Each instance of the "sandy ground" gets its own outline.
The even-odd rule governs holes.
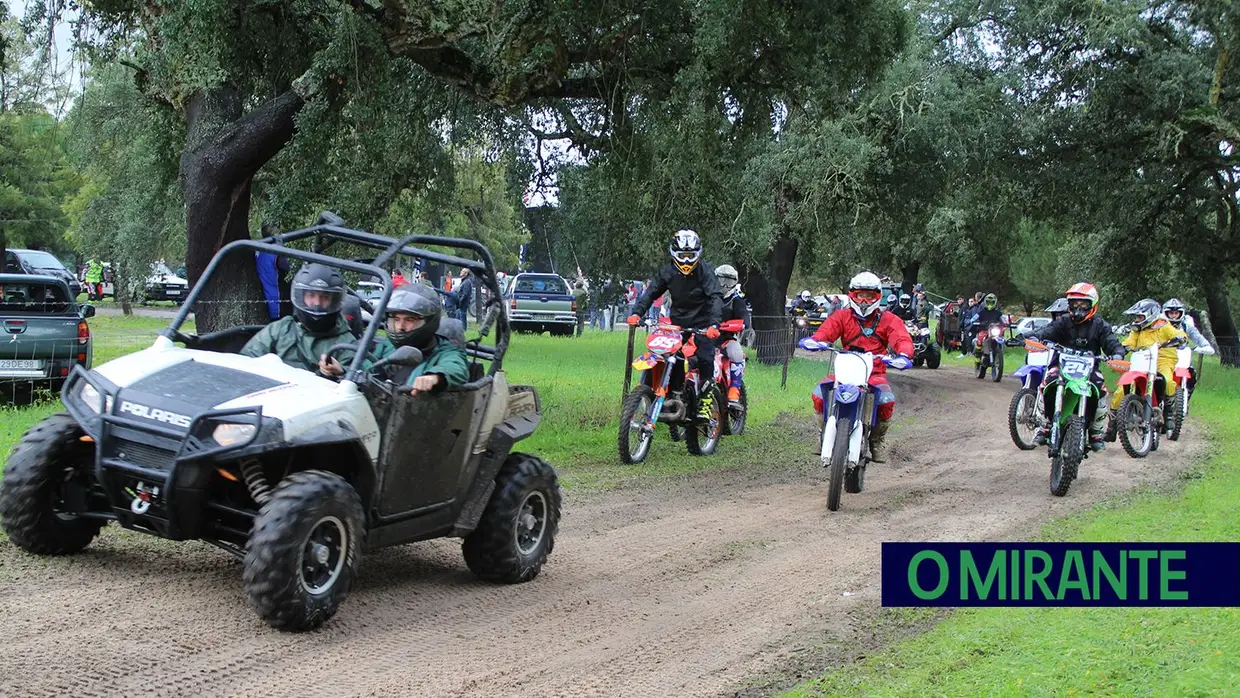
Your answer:
[[[845,496],[840,512],[825,507],[825,473],[817,464],[812,421],[789,420],[789,438],[805,441],[804,456],[783,466],[737,469],[597,493],[568,492],[556,549],[540,577],[526,585],[494,586],[476,581],[465,568],[457,541],[445,540],[376,552],[364,560],[359,585],[323,631],[295,636],[268,629],[249,609],[241,590],[239,561],[203,543],[172,543],[109,528],[85,553],[69,559],[38,559],[0,542],[0,612],[5,646],[0,655],[0,695],[507,696],[733,696],[753,677],[796,661],[790,656],[815,638],[834,637],[845,644],[860,632],[854,620],[878,609],[881,541],[1017,539],[1029,534],[1039,521],[1078,509],[1144,481],[1164,479],[1191,463],[1202,441],[1190,422],[1182,443],[1168,443],[1146,460],[1130,460],[1117,445],[1083,463],[1081,476],[1064,499],[1048,495],[1046,450],[1019,452],[1009,440],[1005,413],[1016,382],[977,381],[959,367],[935,371],[921,369],[892,377],[900,400],[888,464],[870,466],[864,493]]]

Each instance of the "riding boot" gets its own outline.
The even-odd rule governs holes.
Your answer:
[[[889,427],[889,421],[881,420],[872,428],[870,435],[870,461],[877,463],[886,463],[886,458],[885,448],[883,448],[883,442]]]
[[[1105,450],[1104,440],[1114,440],[1114,434],[1113,432],[1110,439],[1105,438],[1108,426],[1107,410],[1104,405],[1099,405],[1094,414],[1093,419],[1089,427],[1089,446],[1093,451],[1098,452]]]

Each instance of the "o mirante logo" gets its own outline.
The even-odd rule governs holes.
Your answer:
[[[882,543],[882,606],[1240,606],[1240,544],[1232,543]]]

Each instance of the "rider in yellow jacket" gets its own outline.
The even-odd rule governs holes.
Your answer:
[[[1176,346],[1187,341],[1186,333],[1178,329],[1161,315],[1161,307],[1156,300],[1143,299],[1124,312],[1124,316],[1132,316],[1130,333],[1122,340],[1122,344],[1132,350],[1145,349],[1157,343],[1160,347],[1158,361],[1158,371],[1164,380],[1166,398],[1173,396],[1175,392],[1174,370],[1177,362]],[[1125,395],[1122,390],[1116,390],[1112,400],[1112,409],[1117,410]]]

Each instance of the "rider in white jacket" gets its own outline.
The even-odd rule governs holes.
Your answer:
[[[1179,299],[1171,298],[1163,306],[1163,315],[1174,326],[1187,334],[1194,347],[1198,348],[1199,353],[1210,355],[1215,354],[1215,350],[1198,330],[1192,317],[1186,314],[1184,305]]]

